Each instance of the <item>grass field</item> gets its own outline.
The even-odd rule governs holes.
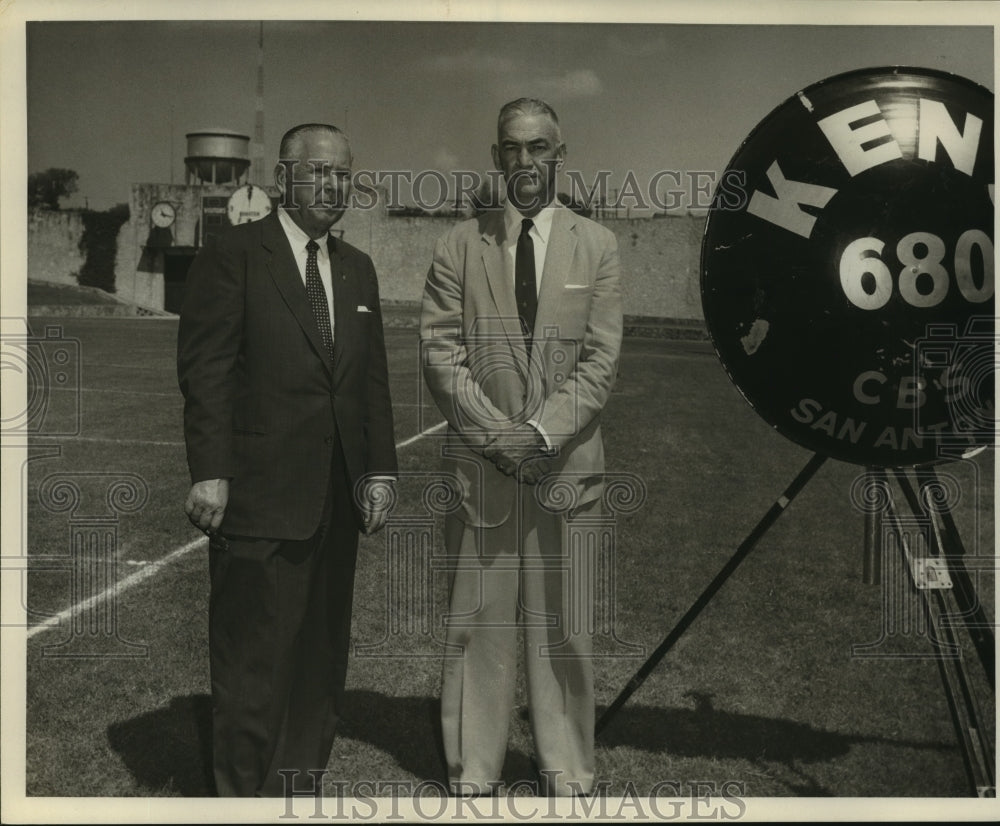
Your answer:
[[[27,472],[29,633],[27,671],[27,794],[35,796],[203,796],[210,793],[208,769],[207,555],[181,510],[188,485],[174,367],[175,319],[35,319],[34,329],[58,323],[65,337],[81,342],[80,392],[54,391],[48,415],[75,435],[38,439]],[[941,679],[919,617],[905,629],[885,614],[891,588],[862,584],[863,515],[851,505],[850,489],[861,468],[829,460],[597,740],[597,769],[608,795],[620,795],[631,781],[641,794],[668,780],[687,793],[695,782],[736,783],[747,797],[965,797],[970,787]],[[619,517],[615,526],[615,639],[606,634],[597,641],[603,656],[596,663],[598,713],[606,708],[812,455],[778,435],[744,403],[706,342],[628,338],[625,343],[620,378],[604,416],[609,472],[635,474],[646,486],[643,507]],[[392,623],[408,622],[392,613],[385,536],[362,539],[357,578],[353,638],[358,650],[394,656],[354,656],[348,678],[348,707],[329,766],[329,780],[446,780],[436,723],[440,665],[433,632],[379,645]],[[415,330],[390,328],[386,331],[398,442],[404,443],[441,420],[422,400]],[[993,555],[993,452],[951,466],[964,495],[954,516],[969,554]],[[399,524],[418,515],[425,474],[438,466],[433,433],[399,448],[403,482],[393,519]],[[71,621],[93,621],[98,608],[81,608],[53,628],[39,625],[94,590],[102,574],[121,582],[112,599],[117,636],[73,640]],[[96,531],[115,544],[114,567],[74,585],[67,561],[72,537]],[[532,779],[530,738],[520,684],[504,780]],[[107,486],[117,478],[140,478],[148,495],[137,513],[108,511]],[[992,743],[996,704],[968,645],[963,659],[974,679]],[[53,484],[68,474],[84,492],[76,509],[53,512]],[[877,652],[910,656],[854,658],[851,646],[877,642],[889,625],[895,632]],[[437,574],[427,610],[437,617],[447,595]],[[979,575],[980,597],[993,618],[993,576]],[[45,455],[44,444],[59,445],[58,455]]]

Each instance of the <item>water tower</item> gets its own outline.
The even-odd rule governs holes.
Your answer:
[[[219,185],[232,183],[238,186],[246,182],[246,177],[250,166],[249,151],[250,136],[223,129],[206,129],[187,133],[186,179],[187,185],[198,184]]]

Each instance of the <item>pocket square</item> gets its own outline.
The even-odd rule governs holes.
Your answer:
[[[357,308],[357,312],[363,312],[368,313],[372,312],[367,306],[363,305],[358,305]]]
[[[590,289],[591,285],[587,284],[566,284],[564,289],[571,290],[575,290]]]

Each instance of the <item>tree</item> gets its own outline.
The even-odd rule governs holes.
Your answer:
[[[78,283],[83,286],[94,286],[111,293],[115,293],[115,265],[118,248],[118,236],[120,228],[129,218],[129,204],[121,203],[105,211],[84,210],[81,214],[84,227],[84,231],[78,246],[85,257],[84,263],[78,274]]]
[[[71,195],[77,191],[78,174],[74,170],[58,168],[49,168],[43,172],[31,173],[28,179],[28,207],[39,207],[56,210],[60,208],[60,198]]]

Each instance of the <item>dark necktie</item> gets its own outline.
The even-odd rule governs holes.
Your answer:
[[[306,246],[307,251],[306,276],[306,289],[313,313],[323,341],[332,360],[333,356],[333,337],[327,297],[321,281],[317,259],[317,253],[319,246],[316,241],[311,239]]]
[[[533,225],[532,219],[523,219],[521,233],[517,242],[515,262],[515,297],[529,355],[531,351],[532,338],[537,308],[537,294],[534,251],[533,242],[529,232]]]

